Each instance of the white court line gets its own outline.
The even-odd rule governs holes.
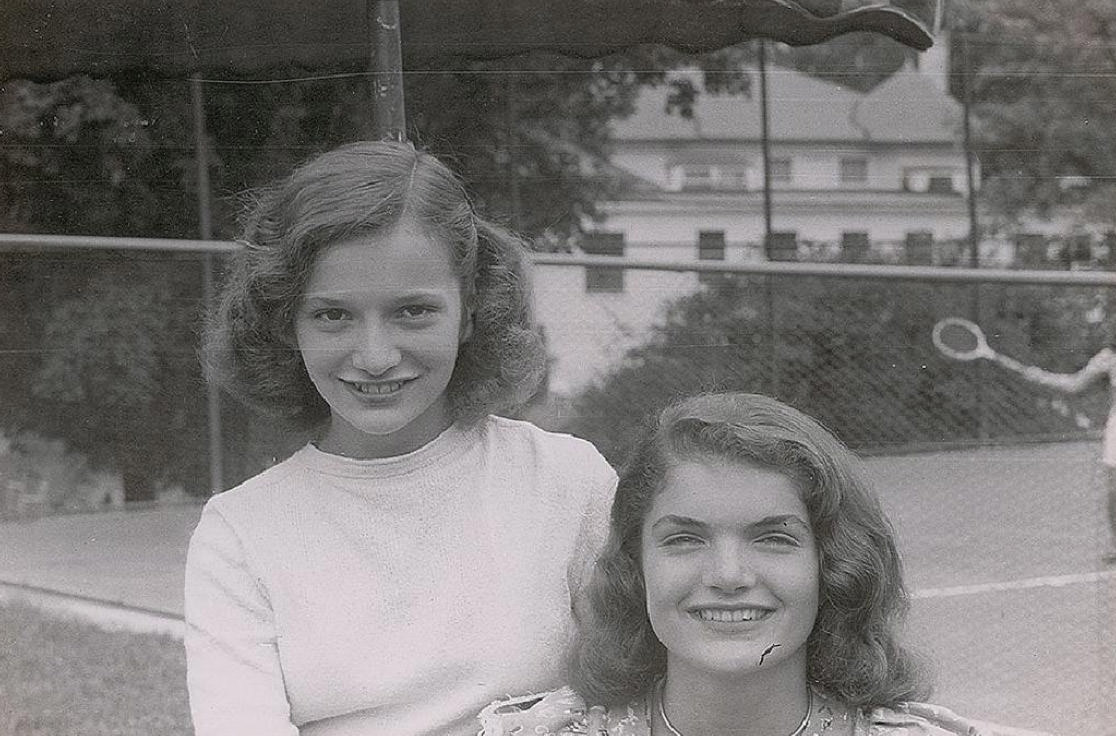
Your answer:
[[[1116,569],[1097,572],[1048,576],[1000,582],[992,582],[948,587],[928,588],[913,591],[911,595],[912,599],[922,599],[943,598],[994,592],[1021,590],[1036,588],[1058,588],[1072,585],[1098,583],[1103,581],[1116,579]]]
[[[21,602],[51,612],[81,619],[107,630],[125,630],[140,633],[162,634],[181,640],[185,632],[185,625],[182,619],[176,615],[96,599],[22,584],[0,581],[0,602]]]

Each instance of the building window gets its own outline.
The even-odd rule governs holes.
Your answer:
[[[591,267],[586,267],[586,292],[591,293],[622,293],[624,289],[624,271],[620,268]],[[582,249],[586,254],[622,257],[624,253],[625,239],[624,233],[606,232],[585,233],[582,243]]]
[[[904,246],[906,263],[912,265],[932,265],[933,235],[931,231],[912,231],[906,233]]]
[[[703,261],[708,260],[716,260],[721,261],[725,260],[725,251],[726,247],[725,235],[724,231],[720,230],[714,231],[704,230],[699,232],[698,237],[698,259]]]
[[[866,157],[844,157],[840,159],[840,182],[843,184],[863,184],[868,182],[868,162]]]
[[[776,232],[772,232],[769,240],[767,244],[766,253],[769,261],[793,261],[797,260],[797,233],[794,231],[780,231]]]
[[[787,184],[791,183],[793,175],[792,168],[792,159],[788,158],[771,158],[769,161],[769,169],[770,179],[772,183]]]
[[[746,190],[748,174],[747,167],[743,165],[735,165],[723,164],[716,167],[716,177],[717,188],[723,190]]]
[[[868,256],[870,244],[868,233],[863,231],[847,231],[842,233],[841,244],[841,260],[850,263],[863,263],[868,260]]]
[[[1068,270],[1078,263],[1090,263],[1093,259],[1092,237],[1087,234],[1071,234],[1064,237],[1058,254]]]
[[[714,176],[713,167],[706,165],[684,165],[679,167],[680,185],[682,190],[699,191],[710,190],[714,188]]]
[[[955,192],[952,177],[947,175],[933,175],[928,178],[927,192],[936,193],[950,194]]]
[[[726,242],[724,231],[703,230],[698,233],[698,261],[725,261]],[[698,278],[700,283],[708,283],[716,281],[725,275],[721,272],[705,271],[698,271]]]
[[[954,185],[953,171],[943,168],[912,168],[904,171],[903,190],[914,192],[924,192],[944,194],[955,194],[959,192]]]
[[[688,191],[743,190],[747,188],[747,167],[740,164],[717,164],[711,165],[685,164],[676,168],[676,176],[680,190]]]

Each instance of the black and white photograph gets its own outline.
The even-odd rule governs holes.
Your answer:
[[[5,0],[0,7],[0,736],[1116,736],[1116,3],[1105,0],[102,0]]]

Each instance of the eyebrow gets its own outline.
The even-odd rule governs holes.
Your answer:
[[[792,525],[806,529],[810,529],[810,525],[797,514],[780,514],[767,516],[745,525],[749,528],[765,528]],[[710,527],[709,523],[685,516],[669,514],[656,520],[651,527],[652,532],[660,526],[671,525],[685,527],[706,528]]]
[[[661,517],[652,524],[651,529],[654,530],[661,526],[670,525],[689,527],[699,527],[703,528],[708,526],[707,524],[698,520],[688,517],[670,514]]]
[[[307,291],[302,296],[303,301],[314,301],[334,305],[344,304],[351,294],[363,295],[364,291],[360,289],[347,289],[327,292],[313,291]],[[412,300],[448,300],[447,294],[443,291],[435,289],[419,289],[392,295],[393,301],[404,302]]]

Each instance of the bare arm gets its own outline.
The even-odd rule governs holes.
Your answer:
[[[1032,383],[1066,393],[1073,394],[1083,392],[1097,379],[1107,375],[1113,367],[1113,362],[1116,355],[1109,348],[1105,348],[1094,356],[1082,369],[1073,373],[1060,373],[1052,372],[1033,366],[1026,366],[1007,358],[997,357],[996,362],[1004,367],[1016,372]]]

